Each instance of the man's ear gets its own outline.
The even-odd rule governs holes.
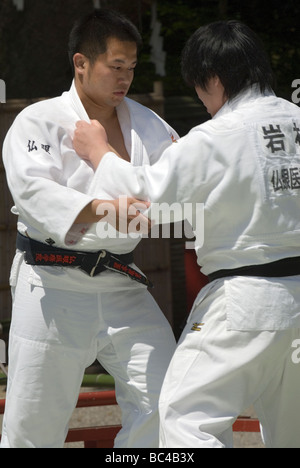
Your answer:
[[[212,81],[213,85],[217,88],[221,85],[222,85],[222,84],[219,77],[217,76],[219,75],[214,75],[214,78],[213,76]]]
[[[79,74],[82,75],[85,71],[87,67],[88,60],[86,56],[80,53],[76,53],[73,57],[73,62],[75,71]]]
[[[224,101],[224,104],[228,99],[225,93],[225,90],[223,85],[220,79],[216,74],[213,78],[213,82],[216,90],[218,89],[220,93],[222,93]]]

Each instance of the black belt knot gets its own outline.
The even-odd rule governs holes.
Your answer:
[[[113,254],[105,250],[101,250],[96,252],[87,252],[58,248],[43,243],[29,238],[23,235],[18,232],[16,245],[17,249],[25,253],[25,262],[31,265],[50,266],[76,267],[86,272],[91,278],[108,269],[125,275],[138,282],[148,287],[153,287],[152,283],[143,275],[129,265],[134,262],[133,252],[126,254]]]

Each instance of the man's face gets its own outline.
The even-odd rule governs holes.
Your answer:
[[[109,38],[107,42],[107,49],[105,53],[99,55],[96,61],[92,65],[87,58],[84,65],[80,70],[79,75],[80,86],[85,98],[97,106],[110,106],[115,107],[119,105],[128,92],[134,76],[134,71],[137,61],[137,48],[135,42],[122,42],[115,38]]]

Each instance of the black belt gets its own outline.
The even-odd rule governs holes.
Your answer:
[[[284,277],[295,276],[300,275],[300,257],[292,257],[273,262],[267,264],[248,266],[241,267],[236,269],[226,269],[217,271],[208,275],[208,278],[210,282],[214,280],[226,277],[235,276],[245,276],[268,277]]]
[[[67,249],[57,248],[29,238],[23,235],[18,232],[16,245],[17,249],[25,253],[25,262],[30,265],[49,266],[78,267],[92,277],[108,269],[125,275],[136,281],[149,287],[153,287],[150,281],[143,275],[129,265],[134,262],[133,252],[120,255],[111,253],[105,250],[101,250],[96,252],[90,252],[76,251]]]

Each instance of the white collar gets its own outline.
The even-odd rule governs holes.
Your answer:
[[[85,121],[90,122],[89,116],[88,115],[86,111],[78,94],[75,83],[75,80],[73,80],[72,83],[70,90],[70,96],[74,107],[80,119]]]
[[[253,84],[255,85],[250,86],[242,91],[235,97],[227,101],[215,115],[212,119],[215,119],[227,113],[231,112],[235,110],[246,103],[248,104],[251,101],[253,101],[261,97],[274,96],[273,90],[265,90],[265,92],[261,92],[260,88],[258,84]]]
[[[129,109],[127,103],[127,99],[125,98],[116,109],[124,139],[124,142],[128,153],[132,158],[132,139],[133,137],[132,132],[131,117]],[[80,98],[76,89],[75,80],[73,80],[69,93],[73,106],[80,120],[83,120],[90,123],[90,119]],[[138,139],[137,135],[135,135],[135,146],[139,147],[136,151],[139,156],[141,152],[141,148],[137,145]]]

